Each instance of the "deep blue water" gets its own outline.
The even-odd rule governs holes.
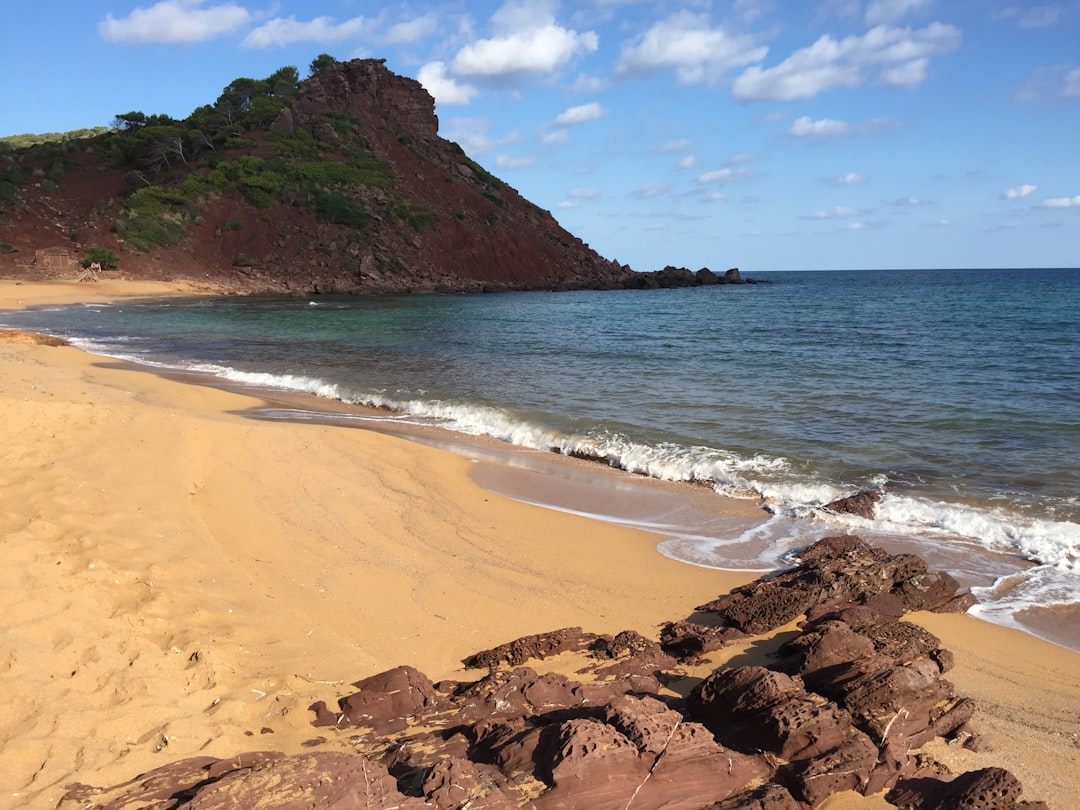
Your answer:
[[[393,408],[401,416],[527,446],[593,455],[626,469],[665,479],[707,481],[720,492],[763,499],[775,517],[745,545],[706,542],[690,533],[665,551],[695,563],[737,567],[769,566],[797,540],[835,530],[837,522],[815,508],[860,488],[885,485],[888,491],[872,527],[855,522],[857,530],[979,553],[968,574],[986,586],[1024,561],[1024,584],[982,593],[1005,616],[1031,603],[1080,602],[1080,270],[927,270],[748,274],[769,284],[641,292],[523,293],[484,296],[282,299],[234,297],[0,313],[5,325],[67,336],[100,353],[205,371],[250,384],[281,387]]]

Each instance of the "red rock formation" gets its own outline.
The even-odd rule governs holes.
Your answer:
[[[889,556],[850,537],[830,538],[807,549],[801,567],[710,603],[724,620],[764,626],[791,612],[790,592],[810,615],[800,634],[783,645],[774,666],[725,666],[700,682],[684,702],[660,688],[663,680],[681,676],[676,660],[637,632],[601,637],[574,628],[524,638],[473,656],[491,670],[477,682],[434,684],[417,670],[405,666],[356,682],[357,692],[339,699],[337,712],[320,702],[312,706],[315,725],[347,734],[350,753],[321,751],[295,756],[260,752],[226,760],[194,759],[170,765],[113,788],[71,787],[60,808],[156,806],[175,808],[224,808],[252,806],[494,808],[636,808],[807,810],[837,792],[883,793],[895,807],[1008,809],[1041,806],[1020,801],[1021,785],[1006,771],[994,768],[953,777],[914,748],[936,736],[970,738],[974,704],[941,678],[952,659],[932,634],[899,619],[911,601],[906,586],[931,576],[919,558]],[[541,675],[521,663],[563,650],[589,656],[577,680],[555,673]],[[935,578],[935,601],[954,599]]]

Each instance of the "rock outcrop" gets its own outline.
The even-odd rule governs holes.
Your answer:
[[[1020,784],[1008,771],[992,768],[953,776],[918,748],[936,736],[968,743],[977,737],[970,721],[976,707],[941,677],[952,666],[951,656],[932,634],[900,618],[914,603],[905,594],[905,584],[919,577],[950,583],[914,557],[889,555],[852,537],[828,538],[806,549],[799,568],[752,584],[704,607],[740,636],[767,631],[804,615],[801,631],[764,664],[720,666],[694,686],[685,699],[664,685],[685,675],[679,667],[733,638],[680,632],[663,645],[631,631],[612,637],[571,628],[524,638],[474,655],[469,663],[488,667],[489,673],[475,682],[432,682],[417,670],[403,666],[360,681],[331,708],[323,701],[310,707],[327,749],[298,755],[258,752],[226,760],[199,758],[177,762],[108,789],[74,785],[60,803],[61,808],[102,807],[239,808],[253,806],[488,808],[641,808],[807,810],[842,790],[883,796],[890,805],[903,808],[1037,808],[1043,805],[1022,802]],[[566,653],[580,656],[575,678],[556,673],[539,674],[525,663]],[[938,606],[957,602],[955,582],[932,589]]]

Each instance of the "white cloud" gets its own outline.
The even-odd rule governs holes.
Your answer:
[[[680,159],[677,164],[678,168],[683,169],[689,169],[695,167],[697,163],[697,159],[696,155],[687,155]]]
[[[452,77],[448,75],[445,63],[439,61],[429,63],[421,67],[417,74],[417,79],[434,98],[439,105],[462,105],[467,104],[477,95],[478,91],[475,87],[457,81]]]
[[[595,102],[572,107],[557,116],[555,120],[556,124],[562,127],[576,125],[599,119],[604,115],[605,111],[601,105]]]
[[[1040,207],[1051,208],[1065,208],[1080,207],[1080,195],[1072,197],[1054,198],[1047,199],[1040,203]]]
[[[543,133],[540,137],[542,142],[546,145],[560,145],[570,142],[570,136],[566,129],[560,128]]]
[[[866,24],[871,26],[894,23],[908,14],[919,12],[933,4],[933,0],[873,0],[868,6],[865,16]]]
[[[749,152],[742,152],[731,156],[724,161],[724,166],[733,166],[744,165],[761,160],[760,156]]]
[[[136,8],[126,17],[118,19],[109,14],[98,25],[99,36],[108,41],[190,45],[217,37],[234,33],[251,21],[251,15],[245,8],[231,3],[203,8],[203,0],[164,0],[147,8]]]
[[[1017,93],[1017,99],[1026,102],[1038,102],[1048,98],[1062,98],[1069,99],[1080,98],[1080,67],[1068,65],[1049,66],[1036,69]]]
[[[322,16],[306,22],[298,22],[294,16],[286,18],[275,18],[258,27],[246,36],[242,42],[243,47],[259,49],[275,46],[283,47],[302,42],[315,42],[320,43],[339,42],[359,36],[371,28],[371,23],[363,17],[357,17],[336,24],[331,17]]]
[[[858,216],[862,213],[859,209],[843,206],[836,206],[831,209],[825,210],[820,210],[813,214],[803,217],[804,219],[823,220],[848,219]]]
[[[1070,68],[1065,76],[1064,84],[1061,95],[1068,98],[1080,98],[1080,67]]]
[[[405,43],[412,43],[434,34],[438,29],[438,21],[434,14],[429,13],[422,16],[393,25],[388,29],[384,37],[385,42],[392,44]]]
[[[825,118],[825,119],[814,120],[807,116],[802,116],[794,122],[788,132],[795,137],[834,137],[847,134],[850,130],[850,126],[846,121]]]
[[[888,84],[906,87],[914,87],[922,83],[925,79],[929,62],[926,56],[887,70],[883,73],[883,80]]]
[[[486,118],[452,118],[442,128],[444,137],[459,144],[467,154],[474,157],[489,153],[500,147],[519,141],[519,133],[511,132],[502,138],[496,139],[490,137],[487,133],[489,122]]]
[[[580,203],[575,202],[571,201],[563,200],[558,203],[557,206],[560,209],[575,209],[580,207]]]
[[[575,188],[567,191],[567,196],[573,199],[598,199],[602,194],[602,190],[595,188]]]
[[[1057,24],[1060,18],[1062,9],[1058,6],[1038,6],[1027,10],[1020,14],[1018,19],[1018,23],[1021,27],[1034,29],[1052,27]]]
[[[722,27],[712,28],[706,15],[680,11],[656,23],[633,43],[624,45],[616,65],[616,74],[630,74],[675,69],[679,81],[687,84],[716,79],[729,68],[749,64],[764,59],[768,51],[766,47],[756,45],[751,37],[729,34]]]
[[[605,79],[579,74],[572,86],[573,91],[580,94],[594,94],[602,91],[608,88],[609,84]]]
[[[494,162],[495,167],[502,170],[509,170],[525,168],[532,166],[535,162],[535,158],[528,156],[515,157],[504,155],[498,155]]]
[[[953,26],[936,22],[922,29],[878,26],[859,36],[852,35],[839,40],[825,34],[809,47],[798,50],[773,68],[749,67],[734,81],[732,91],[736,98],[747,100],[791,100],[811,97],[835,87],[853,88],[862,85],[869,73],[879,70],[882,81],[912,87],[925,79],[929,56],[951,53],[959,47],[962,33]]]
[[[673,153],[687,151],[693,147],[693,141],[684,138],[671,141],[655,147],[651,150],[658,153]]]
[[[743,168],[733,168],[727,167],[721,169],[709,171],[704,173],[697,178],[697,182],[704,184],[737,182],[755,176],[756,172]]]
[[[599,41],[597,35],[591,31],[581,33],[558,26],[544,3],[510,2],[501,7],[493,16],[492,21],[497,34],[490,38],[478,40],[460,49],[452,62],[452,72],[462,76],[481,76],[490,78],[531,72],[546,73],[557,71],[578,54],[597,51]]]
[[[670,190],[670,185],[666,183],[650,183],[633,191],[632,196],[639,199],[652,199],[667,195]]]
[[[1002,196],[1006,199],[1021,199],[1029,196],[1037,190],[1038,186],[1033,184],[1023,184],[1023,185],[1006,190]]]
[[[867,182],[868,178],[865,174],[854,172],[849,172],[833,179],[833,185],[844,186],[857,185]]]

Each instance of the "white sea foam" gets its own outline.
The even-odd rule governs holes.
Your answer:
[[[652,527],[673,536],[660,546],[663,554],[699,565],[754,571],[782,566],[787,552],[836,530],[963,541],[990,551],[1016,555],[1041,565],[1021,575],[1021,584],[981,589],[980,616],[1007,624],[1012,613],[1032,604],[1061,604],[1080,601],[1080,526],[1072,523],[1025,518],[999,510],[887,493],[877,505],[873,522],[853,515],[837,515],[821,510],[823,505],[851,493],[850,489],[793,473],[786,459],[761,455],[745,457],[716,448],[668,443],[642,444],[610,430],[596,435],[569,434],[528,420],[500,408],[432,399],[395,397],[385,392],[361,393],[314,376],[251,371],[203,363],[187,368],[243,384],[306,393],[329,399],[386,408],[406,419],[472,435],[489,436],[523,447],[594,459],[616,468],[662,480],[708,482],[719,494],[760,499],[774,517],[734,538],[703,537],[690,531]],[[171,367],[124,350],[122,340],[113,340],[107,347],[85,338],[72,341],[88,351],[160,367]],[[884,484],[882,477],[869,485]]]

